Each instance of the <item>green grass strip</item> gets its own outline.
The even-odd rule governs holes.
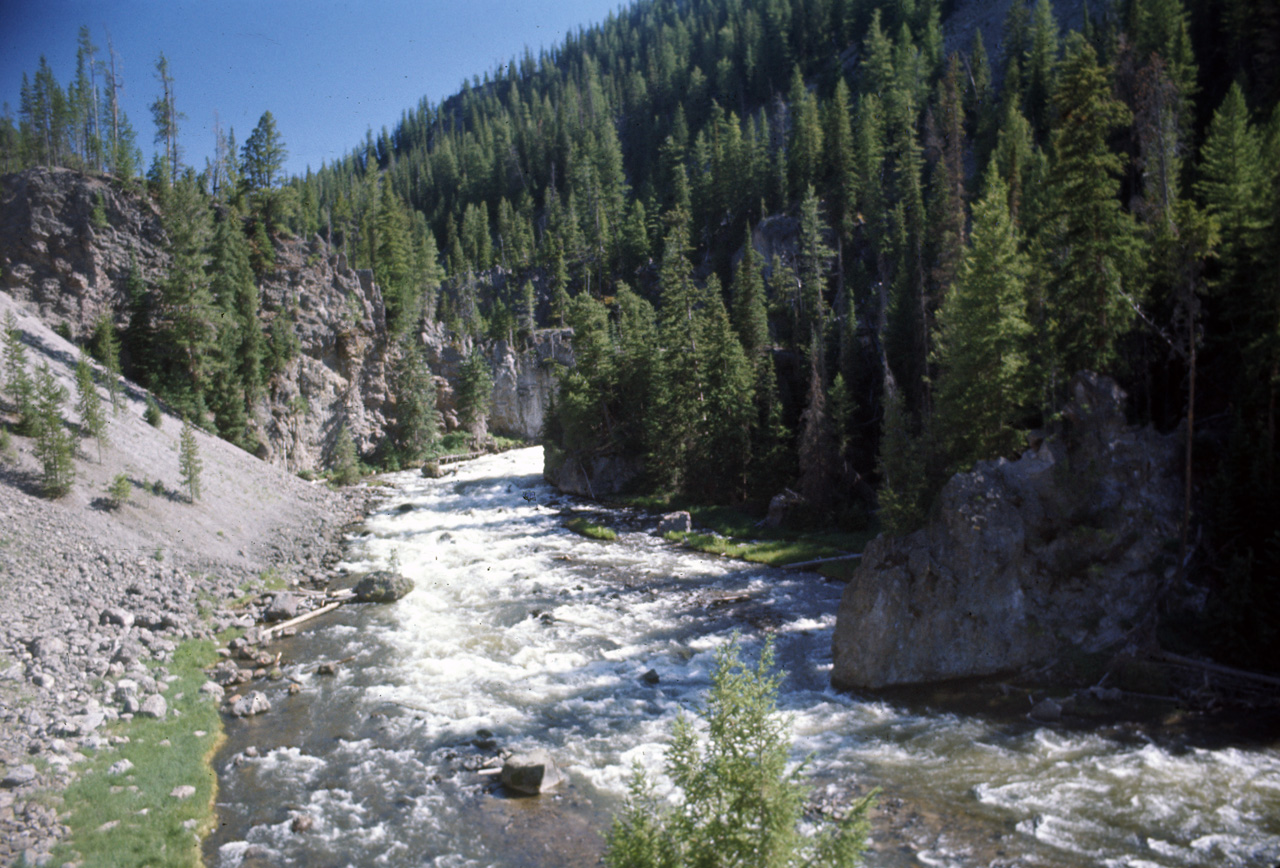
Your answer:
[[[224,736],[217,703],[198,691],[207,679],[203,669],[217,660],[215,641],[191,640],[179,645],[168,668],[176,678],[165,693],[170,710],[164,719],[137,718],[112,725],[104,734],[127,737],[129,742],[95,754],[79,767],[79,775],[63,795],[62,818],[72,832],[55,850],[51,864],[70,862],[106,868],[168,868],[191,868],[201,865],[200,839],[213,828],[217,778],[210,763]],[[109,775],[110,766],[126,758],[134,767],[124,774]],[[195,787],[194,795],[178,799],[169,794],[183,784]]]
[[[566,527],[573,532],[585,537],[602,541],[609,541],[616,540],[617,534],[613,529],[602,525],[594,524],[581,517],[575,517],[566,522]]]

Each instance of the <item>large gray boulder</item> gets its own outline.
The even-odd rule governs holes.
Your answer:
[[[364,575],[354,588],[357,602],[389,603],[400,599],[413,590],[414,584],[412,580],[402,575],[386,571],[377,571]]]
[[[1117,643],[1149,611],[1173,565],[1167,544],[1177,538],[1180,512],[1176,438],[1124,426],[1123,393],[1110,379],[1082,373],[1073,381],[1066,433],[1041,443],[1016,461],[984,461],[945,484],[936,513],[927,526],[905,537],[880,536],[870,543],[842,598],[833,637],[833,685],[844,688],[873,688],[1000,673],[1048,660],[1068,646],[1096,652]]]
[[[568,779],[556,765],[548,752],[542,749],[536,749],[526,753],[513,755],[505,761],[501,774],[502,785],[509,790],[528,795],[537,795],[555,788]]]

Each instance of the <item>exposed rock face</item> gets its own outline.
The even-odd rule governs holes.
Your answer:
[[[397,352],[388,337],[383,299],[370,271],[350,269],[345,257],[317,235],[309,239],[276,239],[276,267],[260,280],[263,328],[278,318],[291,318],[300,343],[300,354],[269,383],[250,420],[260,458],[293,472],[326,467],[345,424],[360,452],[369,453],[385,435],[395,405],[388,378]],[[167,240],[158,208],[139,188],[61,168],[29,170],[0,177],[0,287],[51,327],[66,329],[77,342],[88,337],[101,314],[110,313],[119,327],[127,323],[126,285],[132,261],[137,263],[143,281],[154,287],[168,271]],[[547,330],[517,348],[501,341],[483,347],[493,366],[494,405],[488,428],[497,434],[536,439],[556,388],[555,363],[573,365],[566,330]],[[452,385],[471,346],[470,338],[455,340],[434,322],[420,336],[436,379],[441,415],[448,428],[456,427]],[[494,272],[488,279],[502,281],[506,275]]]
[[[998,673],[1046,660],[1068,645],[1094,651],[1116,644],[1152,604],[1173,563],[1166,544],[1177,537],[1180,507],[1175,438],[1126,427],[1121,407],[1125,395],[1110,379],[1082,373],[1073,381],[1066,436],[1041,443],[1016,461],[980,461],[971,472],[956,475],[944,487],[936,515],[926,527],[904,538],[879,537],[867,547],[860,566],[842,598],[833,639],[833,684],[846,688],[873,688]]]
[[[601,455],[580,455],[556,456],[551,449],[547,449],[544,470],[545,479],[564,493],[595,498],[600,496],[619,493],[643,473],[643,461],[639,457],[609,454]]]
[[[67,326],[76,339],[85,336],[102,313],[123,309],[126,300],[124,290],[133,260],[145,281],[155,282],[168,267],[169,257],[164,251],[166,240],[159,213],[148,200],[123,185],[62,168],[25,171],[5,176],[0,184],[0,266],[3,270],[3,287],[51,327]],[[96,203],[107,222],[92,219]]]

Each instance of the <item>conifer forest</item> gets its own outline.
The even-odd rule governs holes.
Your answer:
[[[165,280],[132,286],[126,325],[104,324],[99,342],[118,342],[127,373],[207,428],[241,445],[252,399],[298,350],[288,311],[263,309],[256,279],[273,267],[273,238],[320,236],[358,268],[371,268],[385,300],[388,331],[409,343],[425,319],[480,340],[528,341],[536,330],[570,328],[576,364],[565,371],[543,438],[549,464],[578,455],[619,455],[642,462],[637,489],[757,510],[788,487],[804,500],[803,522],[906,533],[923,524],[944,481],[981,460],[1020,455],[1032,431],[1053,432],[1072,376],[1083,369],[1112,376],[1129,395],[1130,420],[1183,438],[1187,503],[1182,548],[1212,591],[1207,619],[1193,627],[1223,660],[1274,670],[1280,660],[1280,480],[1276,434],[1280,344],[1280,6],[1243,0],[1015,0],[1001,27],[957,41],[950,23],[959,0],[639,0],[536,56],[530,52],[481,74],[439,105],[424,100],[314,172],[285,177],[286,145],[269,111],[241,143],[226,129],[209,156],[183,153],[177,134],[183,118],[165,57],[156,61],[148,132],[118,108],[112,52],[99,49],[82,27],[76,77],[60,84],[43,62],[24,82],[17,114],[0,119],[0,173],[53,164],[112,176],[147,192],[161,212],[173,262]],[[137,140],[154,128],[156,158],[144,168]]]

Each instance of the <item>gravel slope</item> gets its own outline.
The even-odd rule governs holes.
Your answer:
[[[14,435],[12,449],[0,458],[0,864],[10,864],[25,853],[28,861],[39,861],[62,831],[48,798],[35,795],[65,786],[85,750],[107,747],[99,728],[124,711],[111,690],[116,678],[140,679],[147,658],[165,659],[180,639],[209,634],[238,617],[218,609],[246,583],[272,567],[291,584],[325,585],[343,526],[363,512],[366,489],[336,492],[294,477],[215,437],[196,431],[202,467],[202,498],[191,504],[182,493],[178,459],[180,421],[167,414],[158,430],[144,422],[145,392],[129,383],[120,413],[111,415],[105,390],[99,390],[108,414],[108,444],[99,463],[96,443],[82,441],[73,491],[55,502],[39,496],[39,468],[29,439]],[[74,424],[76,349],[25,312],[8,294],[0,291],[0,323],[11,309],[28,345],[29,371],[46,361],[71,395],[63,417]],[[106,507],[106,485],[122,472],[135,484],[130,501],[116,511]],[[140,692],[163,692],[163,679],[145,679]],[[0,400],[0,422],[13,422],[12,407]]]

